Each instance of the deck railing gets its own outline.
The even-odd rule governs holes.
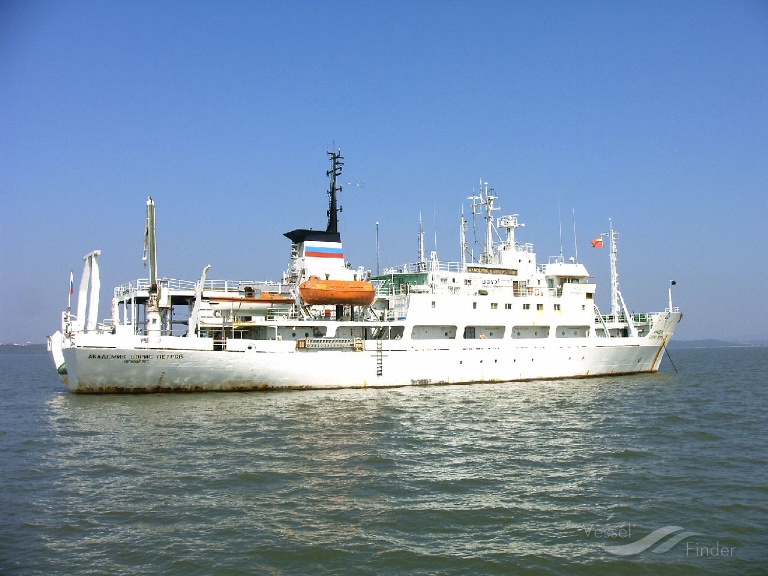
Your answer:
[[[619,314],[617,315],[596,315],[596,320],[599,322],[603,322],[607,324],[617,323],[622,324],[626,323],[627,319],[624,314]],[[653,319],[654,313],[634,313],[630,316],[634,324],[649,324]]]
[[[383,271],[382,275],[405,273],[411,274],[424,272],[439,271],[450,272],[457,273],[463,271],[463,266],[461,262],[444,262],[432,260],[425,260],[424,262],[408,263],[401,265],[388,268]]]
[[[290,294],[291,287],[285,283],[258,281],[226,280],[205,280],[204,290],[223,292],[242,292],[247,286],[266,292],[277,294]],[[113,294],[118,297],[137,292],[148,291],[150,287],[149,279],[139,279],[116,287]],[[186,291],[193,292],[197,289],[198,282],[194,281],[174,279],[161,279],[157,283],[174,292]]]

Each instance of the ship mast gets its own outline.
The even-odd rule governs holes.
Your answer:
[[[418,247],[418,261],[420,269],[421,270],[425,269],[426,265],[425,253],[424,240],[424,233],[421,212],[419,215],[419,224]]]
[[[610,259],[611,285],[611,315],[616,317],[620,314],[619,297],[619,277],[617,268],[618,254],[618,249],[617,242],[618,232],[613,228],[611,219],[609,219],[609,237]]]
[[[153,198],[148,196],[147,205],[147,210],[145,234],[144,253],[144,260],[149,260],[149,279],[150,289],[156,289],[157,279],[156,239],[155,208],[155,204]]]
[[[162,329],[162,324],[165,314],[161,312],[160,300],[161,296],[157,278],[156,237],[155,212],[155,203],[150,196],[147,201],[147,217],[145,233],[145,258],[149,258],[149,279],[148,298],[145,311],[146,327],[146,331],[147,335],[153,338],[159,337]]]
[[[627,324],[629,334],[636,337],[638,334],[637,328],[621,293],[619,289],[618,258],[618,232],[613,227],[611,218],[609,220],[609,232],[601,235],[609,237],[610,258],[611,280],[611,315],[615,320],[619,318],[623,310],[624,320]]]
[[[466,238],[466,234],[468,223],[464,216],[464,207],[462,204],[462,211],[460,229],[460,237],[462,265],[462,271],[466,270],[466,265],[468,246]]]
[[[494,252],[493,245],[493,225],[494,219],[493,212],[501,209],[493,205],[498,196],[493,195],[494,191],[493,189],[489,189],[487,181],[485,184],[485,199],[487,206],[486,225],[487,223],[486,238],[485,259],[486,263],[490,264],[493,263],[493,256]]]
[[[493,237],[493,223],[494,221],[493,212],[501,209],[494,206],[494,202],[499,198],[493,194],[494,190],[488,187],[488,182],[483,183],[481,178],[479,196],[468,197],[472,202],[473,215],[481,215],[483,211],[485,212],[486,228],[486,234],[484,250],[479,263],[492,264],[494,260]]]
[[[342,211],[342,207],[337,207],[337,193],[342,191],[342,186],[337,184],[337,178],[341,175],[344,163],[340,148],[337,152],[328,151],[332,166],[331,170],[327,170],[327,176],[331,178],[330,188],[328,192],[329,197],[328,223],[326,232],[333,233],[338,233],[338,212]]]

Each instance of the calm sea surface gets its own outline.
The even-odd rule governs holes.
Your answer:
[[[225,575],[234,574],[765,574],[768,569],[768,348],[672,349],[677,374],[667,360],[660,374],[615,378],[406,389],[115,396],[78,396],[67,393],[43,349],[5,349],[0,355],[0,565],[1,574]]]

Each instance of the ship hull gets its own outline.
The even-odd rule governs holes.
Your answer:
[[[547,342],[525,345],[510,341],[465,341],[457,340],[423,343],[392,340],[385,341],[365,340],[344,349],[305,348],[292,341],[238,341],[238,350],[191,349],[188,339],[184,349],[171,347],[174,339],[165,339],[162,348],[87,346],[64,348],[68,390],[77,393],[116,393],[268,390],[285,389],[320,389],[440,385],[586,377],[658,371],[665,347],[678,318],[667,320],[668,329],[660,330],[652,337],[615,339],[609,338],[593,338],[573,344]]]

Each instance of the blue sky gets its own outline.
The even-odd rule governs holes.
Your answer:
[[[147,275],[141,261],[146,196],[157,202],[160,276],[195,279],[211,263],[209,278],[279,279],[288,262],[291,244],[281,233],[300,227],[325,227],[327,150],[340,146],[346,159],[340,223],[346,254],[353,264],[375,269],[375,222],[380,222],[381,266],[415,261],[420,212],[427,232],[427,249],[437,248],[442,260],[459,260],[458,226],[462,205],[483,178],[498,191],[503,214],[518,213],[525,224],[517,238],[534,243],[541,263],[560,252],[558,202],[566,257],[577,255],[599,282],[598,305],[608,310],[608,251],[590,249],[589,240],[607,230],[610,217],[619,231],[621,289],[629,307],[639,312],[665,308],[669,279],[677,279],[675,302],[686,314],[678,338],[767,339],[768,266],[761,251],[768,245],[768,3],[764,1],[616,1],[192,2],[149,2],[4,0],[0,5],[0,189],[1,209],[0,342],[40,342],[59,327],[60,312],[66,305],[70,269],[78,281],[86,252],[102,249],[102,317],[108,316],[111,286]]]

